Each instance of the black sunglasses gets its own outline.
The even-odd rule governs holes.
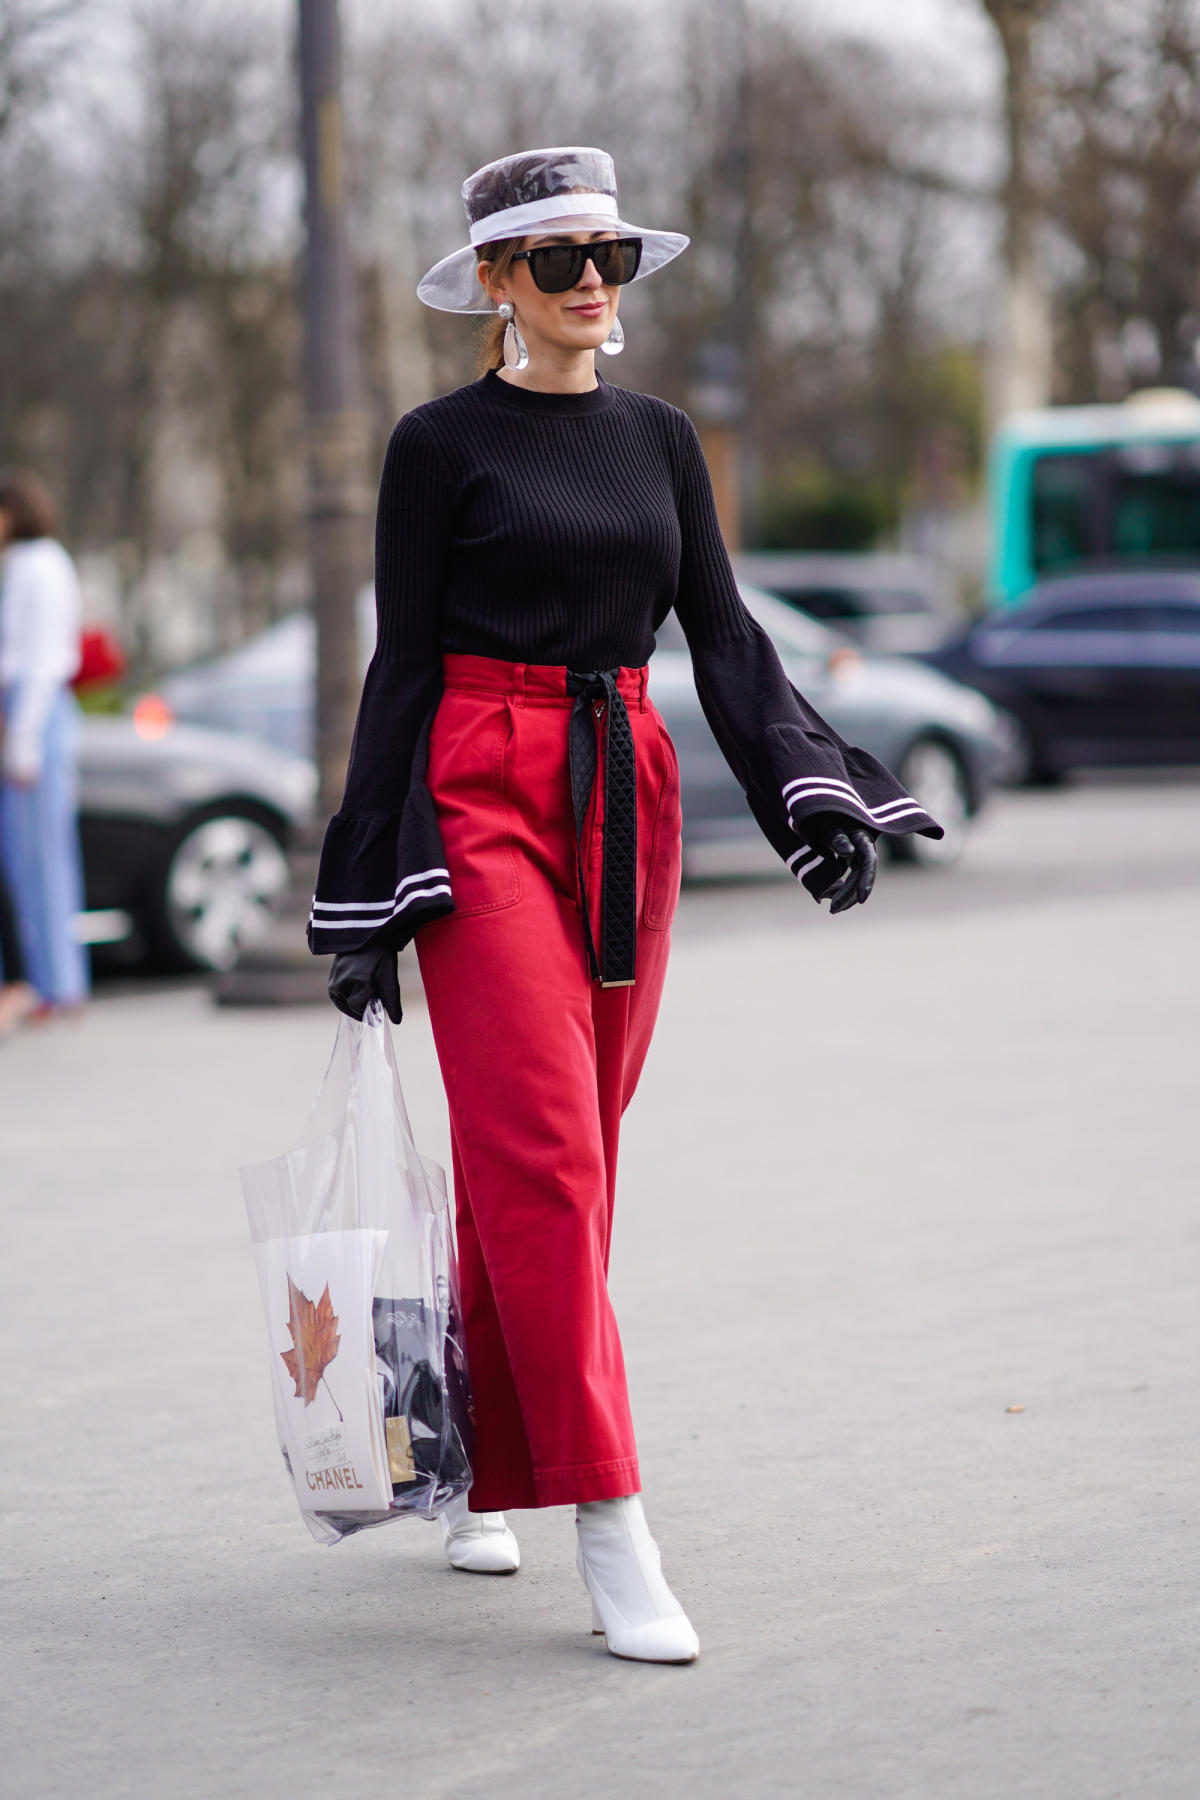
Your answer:
[[[545,293],[566,292],[577,284],[589,259],[593,262],[604,285],[625,285],[637,275],[644,242],[639,238],[625,238],[578,244],[551,244],[515,253],[511,261],[526,261],[536,288]]]

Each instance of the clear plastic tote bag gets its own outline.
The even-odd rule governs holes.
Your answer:
[[[240,1170],[267,1327],[275,1418],[279,1444],[305,1523],[316,1540],[329,1545],[356,1531],[411,1513],[431,1517],[471,1484],[471,1401],[463,1340],[455,1248],[444,1171],[415,1148],[385,1014],[375,1001],[361,1023],[343,1016],[320,1093],[297,1146],[284,1155]]]

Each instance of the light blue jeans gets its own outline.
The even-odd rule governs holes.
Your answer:
[[[84,1000],[89,988],[88,961],[73,932],[74,917],[83,907],[83,880],[78,828],[76,765],[80,711],[69,688],[64,687],[53,704],[44,733],[42,772],[37,782],[28,788],[9,781],[0,782],[0,851],[27,965],[27,977],[46,1003],[68,1006]],[[10,706],[15,689],[2,696]]]

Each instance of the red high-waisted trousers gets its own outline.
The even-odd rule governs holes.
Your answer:
[[[638,1491],[640,1483],[620,1339],[607,1288],[619,1126],[644,1064],[661,995],[681,866],[678,765],[666,729],[646,694],[645,669],[622,669],[618,685],[630,715],[637,771],[637,956],[635,985],[605,988],[590,977],[582,921],[568,758],[568,723],[573,705],[563,668],[452,654],[444,659],[445,690],[431,732],[428,779],[442,830],[456,911],[418,931],[416,946],[450,1112],[464,1326],[477,1417],[471,1509],[489,1511],[601,1499]],[[603,805],[603,737],[599,770],[583,842],[594,933],[599,943]]]

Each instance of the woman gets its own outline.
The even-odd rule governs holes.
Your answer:
[[[88,986],[85,956],[74,934],[74,918],[84,903],[76,805],[76,750],[78,710],[68,683],[78,668],[81,606],[75,564],[56,538],[54,507],[41,483],[29,473],[0,475],[0,545],[4,550],[0,611],[0,706],[4,722],[0,818],[0,857],[11,893],[30,982],[40,996],[42,1013],[77,1011],[84,1003]]]
[[[449,1106],[466,1339],[477,1421],[471,1501],[443,1519],[448,1557],[458,1568],[515,1569],[519,1555],[503,1509],[576,1503],[579,1568],[610,1652],[649,1661],[691,1661],[699,1641],[663,1579],[644,1517],[621,1348],[606,1286],[620,1117],[635,1088],[655,1022],[680,876],[680,793],[675,753],[645,689],[655,630],[674,605],[688,637],[704,711],[764,831],[798,877],[837,912],[868,897],[878,833],[941,830],[872,758],[845,745],[788,684],[772,645],[741,605],[719,531],[706,467],[692,423],[676,407],[600,380],[594,352],[620,349],[619,288],[671,261],[689,240],[620,220],[612,160],[598,149],[534,150],[485,166],[463,185],[472,244],[434,266],[417,290],[432,307],[466,313],[495,310],[480,379],[408,413],[394,430],[382,475],[375,542],[379,640],[364,686],[343,805],[328,827],[308,934],[314,952],[335,952],[329,992],[354,1017],[376,996],[400,1019],[395,950],[414,936]]]

